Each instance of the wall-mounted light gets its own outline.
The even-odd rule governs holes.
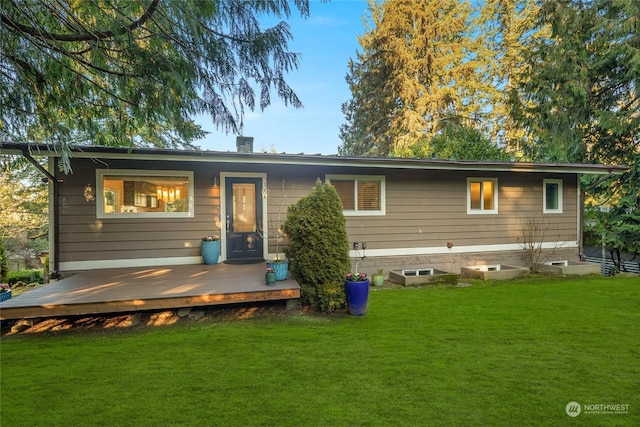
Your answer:
[[[95,193],[91,184],[87,184],[84,189],[84,196],[87,202],[95,200]]]
[[[213,196],[215,197],[219,197],[220,195],[220,188],[218,178],[219,177],[215,176],[212,178],[211,185],[213,192]]]

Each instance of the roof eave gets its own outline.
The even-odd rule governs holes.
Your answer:
[[[619,174],[627,170],[627,166],[617,165],[507,162],[427,159],[416,159],[373,157],[348,157],[344,156],[274,153],[249,153],[141,148],[83,146],[72,148],[70,155],[75,158],[129,159],[148,160],[161,160],[261,164],[302,165],[331,166],[367,168],[472,171],[503,172],[544,172],[582,174]],[[14,143],[0,142],[0,153],[20,155],[26,152],[33,156],[60,157],[60,152],[53,147],[45,144]]]

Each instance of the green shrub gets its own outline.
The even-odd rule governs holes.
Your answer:
[[[321,286],[306,284],[301,284],[301,304],[312,306],[326,313],[332,312],[336,310],[344,308],[346,303],[346,296],[344,283],[337,284],[326,284]]]
[[[344,291],[344,277],[351,267],[349,255],[348,240],[346,229],[346,221],[342,211],[342,204],[335,189],[329,184],[323,183],[318,180],[311,193],[289,207],[283,229],[289,238],[290,243],[287,253],[289,260],[289,270],[301,285],[301,299],[303,304],[309,304],[324,312],[331,312],[346,305],[346,299]]]
[[[34,283],[38,283],[42,284],[44,282],[43,277],[43,271],[40,269],[34,269],[30,270],[26,270],[8,273],[7,281],[11,286],[19,282],[23,282],[27,284]]]

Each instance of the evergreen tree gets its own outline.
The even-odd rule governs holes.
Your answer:
[[[513,116],[531,130],[536,138],[537,157],[541,160],[625,164],[630,167],[628,173],[593,188],[590,205],[599,212],[600,230],[608,229],[612,245],[636,252],[640,225],[640,19],[640,3],[634,0],[551,0],[543,3],[537,27],[548,26],[551,30],[550,36],[535,41],[526,56],[527,66],[525,77],[511,98]],[[585,187],[590,188],[588,178]]]
[[[459,160],[488,160],[507,161],[511,160],[509,153],[503,148],[492,142],[490,138],[477,129],[454,125],[447,125],[443,130],[436,135],[427,140],[427,138],[411,147],[410,157],[425,158],[433,157],[438,159]]]
[[[526,78],[522,79],[519,89],[512,98],[514,117],[521,121],[536,135],[541,159],[564,161],[609,162],[623,152],[637,153],[640,122],[640,96],[638,82],[640,78],[640,3],[633,0],[608,0],[586,1],[555,0],[544,2],[537,27],[548,26],[552,29],[550,36],[538,39],[527,54]]]
[[[288,18],[291,12],[288,0],[250,1],[201,0],[197,1],[133,0],[58,1],[54,4],[47,0],[12,1],[2,0],[0,11],[0,101],[0,138],[54,143],[66,155],[65,147],[72,143],[107,145],[176,147],[188,146],[204,133],[191,119],[193,114],[208,113],[216,126],[228,132],[240,132],[245,109],[264,108],[271,103],[270,92],[275,91],[284,103],[299,107],[301,102],[285,80],[284,74],[298,67],[299,55],[288,51],[288,41],[293,37],[285,21],[263,30],[257,19],[265,15]],[[309,13],[308,0],[294,0],[294,4],[304,17]]]
[[[467,31],[472,10],[468,3],[455,0],[390,0],[381,4],[370,0],[371,24],[368,32],[358,39],[363,49],[354,62],[350,63],[348,79],[353,98],[342,106],[348,122],[341,129],[341,154],[359,155],[368,154],[401,156],[410,154],[410,147],[427,135],[434,135],[446,121],[474,127],[483,114],[482,93],[486,90],[485,83],[476,79],[475,72],[479,64],[473,50],[472,38]]]
[[[27,241],[37,239],[46,239],[48,235],[48,193],[47,182],[42,180],[40,173],[29,163],[22,158],[11,156],[0,156],[0,238],[4,239],[6,247],[14,240]]]
[[[482,59],[479,71],[487,80],[492,82],[492,90],[487,91],[489,109],[486,122],[481,126],[497,144],[507,148],[514,158],[527,158],[523,144],[530,140],[530,135],[526,128],[515,121],[510,114],[509,95],[522,79],[525,68],[523,57],[530,44],[542,37],[548,35],[548,27],[543,25],[539,28],[535,28],[540,7],[535,0],[487,0],[482,3],[480,11],[474,23],[478,34],[476,48],[477,56]]]
[[[290,260],[289,269],[293,276],[301,285],[301,298],[303,303],[312,305],[324,312],[331,312],[347,304],[344,288],[344,278],[351,268],[345,218],[342,211],[342,204],[334,187],[318,180],[310,193],[289,207],[283,230],[289,238],[290,243],[287,255]]]

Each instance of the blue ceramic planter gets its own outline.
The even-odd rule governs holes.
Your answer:
[[[220,241],[219,240],[215,241],[201,241],[201,253],[203,260],[204,264],[208,264],[209,265],[213,264],[217,264],[218,260],[220,256]]]
[[[349,281],[345,281],[345,288],[347,304],[349,314],[356,316],[362,316],[366,314],[368,307],[369,284],[370,284],[369,280],[355,282]]]
[[[278,262],[267,262],[267,267],[269,267],[273,269],[276,275],[276,280],[278,281],[282,281],[287,279],[288,271],[288,261],[282,261]]]

